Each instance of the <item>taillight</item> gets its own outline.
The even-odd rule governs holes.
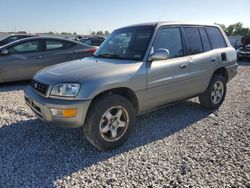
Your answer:
[[[98,49],[94,48],[90,48],[86,51],[88,52],[92,52],[93,53]]]

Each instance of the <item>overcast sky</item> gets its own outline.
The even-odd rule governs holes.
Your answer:
[[[75,32],[83,34],[88,34],[90,31],[105,30],[111,31],[120,27],[137,23],[157,21],[190,21],[202,23],[223,23],[227,25],[242,21],[245,27],[250,27],[250,0],[208,0],[204,1],[200,0],[0,0],[0,31],[18,31],[22,30],[30,32],[47,32],[51,31],[56,32]]]

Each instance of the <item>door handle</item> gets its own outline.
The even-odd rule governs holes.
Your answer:
[[[211,62],[216,62],[216,58],[215,57],[211,59]]]
[[[179,67],[182,69],[186,68],[188,66],[185,64],[181,64]]]

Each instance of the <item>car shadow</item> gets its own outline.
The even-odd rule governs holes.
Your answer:
[[[3,92],[8,92],[18,90],[22,90],[31,82],[29,81],[21,81],[17,82],[3,83],[0,83],[0,93]]]
[[[145,145],[158,140],[164,139],[177,132],[190,126],[195,126],[194,123],[208,116],[213,112],[205,110],[196,102],[186,101],[181,103],[146,114],[137,117],[136,127],[128,142],[119,148],[111,151],[100,152],[93,148],[87,141],[83,134],[81,129],[65,129],[57,127],[51,124],[45,123],[35,118],[25,121],[21,121],[8,125],[3,125],[0,129],[0,167],[1,171],[0,182],[0,186],[8,187],[19,186],[29,186],[26,182],[34,182],[45,187],[55,186],[53,182],[59,179],[97,163],[128,151]]]

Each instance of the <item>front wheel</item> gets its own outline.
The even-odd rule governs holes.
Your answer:
[[[136,113],[134,108],[130,101],[123,97],[118,95],[109,94],[98,99],[94,101],[89,110],[86,121],[84,127],[84,133],[88,141],[98,149],[101,150],[106,150],[113,149],[120,146],[126,142],[132,130],[135,119],[135,115]]]
[[[219,75],[214,75],[207,89],[204,93],[199,96],[199,100],[201,104],[202,105],[207,108],[213,110],[219,108],[223,102],[225,98],[226,92],[226,80],[223,76]]]

